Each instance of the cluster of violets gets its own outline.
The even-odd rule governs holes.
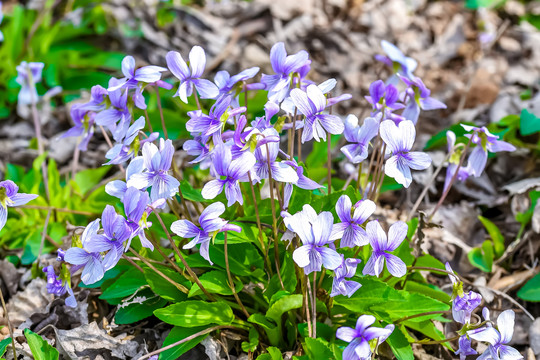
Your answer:
[[[282,240],[292,240],[297,236],[302,244],[293,251],[293,260],[308,274],[326,269],[334,272],[331,296],[352,296],[362,285],[349,279],[355,276],[360,259],[346,258],[336,250],[371,245],[371,256],[363,268],[363,275],[380,276],[385,266],[391,275],[402,278],[406,273],[406,264],[393,253],[406,238],[408,227],[403,221],[395,222],[386,232],[377,220],[367,221],[376,209],[375,203],[367,198],[354,204],[347,195],[340,196],[335,208],[340,222],[335,223],[332,213],[325,211],[318,214],[308,203],[295,215],[288,212],[289,202],[296,186],[307,191],[324,187],[308,177],[301,163],[280,148],[281,140],[298,135],[303,143],[310,141],[329,141],[331,135],[343,134],[348,143],[340,149],[347,160],[356,166],[368,159],[369,153],[382,150],[385,175],[408,188],[412,182],[411,170],[424,170],[432,164],[428,154],[413,150],[420,111],[446,108],[444,104],[430,96],[430,90],[413,73],[418,63],[384,40],[382,46],[386,54],[375,57],[391,68],[394,74],[386,83],[379,79],[371,84],[366,98],[372,111],[360,124],[356,116],[350,115],[344,120],[328,111],[331,106],[351,98],[348,94],[330,97],[337,81],[332,78],[318,85],[307,78],[312,63],[306,50],[289,56],[282,42],[271,47],[270,58],[274,74],[262,74],[259,82],[248,82],[258,74],[259,68],[251,68],[234,75],[219,70],[212,81],[202,78],[206,65],[205,51],[199,46],[192,47],[186,62],[180,53],[172,51],[166,55],[167,68],[153,65],[136,68],[134,57],[126,56],[122,62],[123,78],[111,78],[107,88],[97,85],[92,88],[90,101],[72,105],[71,116],[75,125],[63,135],[80,137],[79,150],[85,151],[97,128],[115,141],[106,155],[107,164],[118,164],[125,174],[125,180],[116,180],[106,184],[106,192],[123,202],[124,214],[117,214],[113,206],[107,205],[100,218],[91,222],[68,250],[59,254],[59,260],[72,266],[57,276],[52,265],[45,268],[49,292],[59,295],[69,293],[68,305],[75,306],[76,302],[70,284],[70,275],[82,268],[82,282],[92,284],[103,278],[105,272],[114,267],[130,247],[131,241],[138,237],[143,247],[153,250],[155,246],[144,234],[152,224],[146,220],[153,211],[166,209],[170,200],[174,201],[180,184],[171,171],[175,149],[171,140],[159,138],[159,133],[149,132],[145,117],[133,118],[134,108],[146,110],[145,92],[147,88],[170,90],[175,86],[161,78],[169,70],[180,83],[175,94],[185,104],[193,97],[199,109],[188,112],[189,120],[185,126],[192,136],[182,147],[202,169],[209,169],[213,178],[204,185],[201,195],[206,199],[214,199],[224,191],[228,207],[244,202],[240,183],[282,185],[281,216],[286,227]],[[500,140],[485,128],[464,126],[469,144],[456,144],[456,134],[448,133],[449,159],[445,190],[460,169],[456,179],[464,181],[469,175],[480,176],[486,164],[488,152],[513,151],[513,146]],[[460,290],[453,301],[454,318],[466,328],[460,339],[459,356],[476,353],[471,346],[471,339],[490,342],[488,358],[514,359],[514,349],[504,345],[512,334],[500,327],[510,322],[510,315],[501,314],[498,332],[488,320],[486,327],[470,328],[471,312],[480,304],[481,296],[473,292],[465,294]],[[196,224],[187,220],[177,220],[170,228],[178,236],[191,240],[183,249],[191,249],[198,245],[201,256],[211,264],[210,243],[220,231],[241,231],[240,227],[220,218],[225,211],[224,203],[215,202],[205,208]],[[354,328],[339,328],[336,337],[350,343],[344,351],[344,359],[368,359],[371,355],[370,340],[382,342],[392,333],[394,326],[372,327],[376,318],[362,314]],[[19,101],[25,104],[33,103],[39,98],[34,85],[41,79],[42,63],[23,63],[18,67]],[[0,230],[5,224],[8,206],[20,205],[32,199],[34,195],[18,194],[15,184],[6,180],[0,184]],[[246,105],[241,107],[239,97],[248,91],[267,91],[268,100],[264,107],[265,115],[248,122]],[[199,98],[214,102],[207,113],[201,108]],[[472,147],[466,166],[463,161],[464,152]]]
[[[446,269],[453,285],[452,300],[452,313],[454,321],[461,324],[462,328],[457,332],[460,336],[458,341],[459,345],[456,355],[459,354],[461,360],[465,360],[466,356],[471,355],[477,355],[478,353],[472,346],[472,340],[486,343],[488,346],[484,353],[477,358],[481,360],[496,359],[505,360],[516,360],[524,358],[517,350],[507,345],[512,338],[514,330],[514,323],[515,313],[511,310],[505,310],[498,317],[496,326],[490,319],[489,310],[484,307],[482,313],[484,320],[483,322],[471,323],[473,313],[482,302],[482,296],[474,291],[464,292],[463,287],[463,283],[454,273],[450,265],[447,262]]]

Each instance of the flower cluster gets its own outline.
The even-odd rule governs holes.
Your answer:
[[[462,329],[457,333],[460,335],[458,343],[459,347],[455,353],[460,355],[460,360],[465,360],[467,355],[475,355],[479,353],[472,346],[472,340],[488,343],[488,349],[478,358],[484,359],[518,360],[524,358],[517,350],[507,345],[512,338],[514,330],[514,321],[515,313],[511,310],[506,310],[501,313],[497,320],[497,329],[490,320],[488,308],[484,308],[482,312],[485,320],[483,323],[471,324],[471,318],[473,313],[482,302],[482,296],[474,291],[464,292],[463,287],[463,283],[454,273],[450,265],[446,262],[446,269],[453,285],[452,298],[452,313],[454,321],[462,325]]]
[[[206,293],[194,272],[190,271],[178,247],[191,251],[198,246],[200,256],[213,266],[211,245],[220,232],[241,232],[242,228],[232,222],[248,221],[232,218],[232,213],[245,214],[248,202],[254,204],[260,244],[269,272],[273,271],[262,225],[273,229],[276,271],[280,276],[278,231],[284,231],[283,239],[290,240],[292,258],[301,274],[303,292],[308,286],[307,275],[312,274],[314,287],[318,271],[328,271],[334,277],[330,297],[353,296],[368,276],[379,277],[384,271],[397,278],[405,277],[408,266],[395,254],[408,235],[408,225],[401,221],[394,222],[386,231],[378,220],[370,220],[376,209],[376,200],[386,175],[407,188],[413,183],[412,170],[425,170],[432,164],[428,153],[415,151],[416,127],[421,111],[446,108],[444,104],[432,97],[429,89],[413,73],[418,63],[384,40],[381,46],[387,55],[376,57],[393,70],[389,81],[377,80],[371,84],[366,99],[372,111],[362,122],[353,114],[343,119],[331,111],[334,105],[352,98],[348,93],[331,97],[338,81],[331,78],[319,84],[307,79],[312,64],[306,51],[288,54],[283,43],[275,44],[269,53],[273,74],[262,74],[259,82],[253,80],[260,70],[254,67],[233,75],[225,71],[218,72],[212,81],[205,79],[206,55],[202,47],[194,46],[186,59],[174,50],[166,55],[167,68],[153,65],[137,67],[134,57],[126,56],[122,62],[122,78],[111,78],[106,88],[97,85],[92,88],[89,100],[72,106],[70,111],[74,126],[62,136],[80,136],[79,150],[85,151],[97,127],[109,142],[106,165],[119,165],[123,179],[109,182],[105,188],[106,193],[116,198],[122,212],[107,204],[100,217],[90,222],[79,237],[74,236],[71,248],[59,254],[62,269],[58,277],[52,265],[45,268],[48,291],[58,296],[69,294],[66,303],[72,307],[76,303],[71,286],[71,275],[81,270],[81,279],[86,284],[96,283],[130,251],[134,239],[151,251],[162,246],[156,239],[145,234],[153,224],[147,220],[151,214],[158,218],[177,256],[181,258],[193,281]],[[183,143],[183,149],[200,169],[209,169],[200,196],[210,203],[200,212],[200,205],[183,203],[185,220],[176,212],[177,193],[184,202],[182,176],[175,163],[175,145],[167,135],[165,121],[162,117],[164,138],[152,130],[147,118],[134,116],[136,109],[146,110],[145,92],[150,88],[171,90],[178,86],[174,96],[184,103],[195,102],[197,110],[189,111],[186,126],[191,138]],[[294,152],[294,137],[299,143],[327,141],[342,133],[348,142],[340,149],[350,168],[358,165],[357,200],[342,194],[335,204],[336,222],[333,213],[333,203],[318,213],[309,203],[293,214],[291,200],[304,189],[328,194],[333,190],[330,178],[325,186],[308,175],[298,149]],[[457,353],[462,357],[473,354],[472,340],[489,342],[489,354],[482,358],[516,358],[515,350],[507,346],[513,332],[502,328],[513,322],[513,313],[502,312],[496,329],[485,314],[486,322],[481,326],[470,321],[482,298],[478,293],[463,291],[463,285],[456,276],[450,275],[454,286],[452,309],[454,320],[462,325]],[[456,136],[449,131],[448,138],[450,156],[445,190],[449,188],[456,172],[460,181],[471,175],[479,176],[486,166],[488,152],[512,151],[513,147],[484,128],[464,126],[470,141],[466,147],[456,143]],[[373,315],[361,315],[354,328],[342,327],[337,330],[337,338],[349,343],[344,352],[343,359],[369,359],[376,346],[386,340],[395,329],[391,323],[382,328]],[[40,81],[43,63],[24,63],[19,66],[20,104],[33,104],[39,99],[34,84]],[[7,207],[24,204],[37,196],[17,193],[17,186],[9,180],[0,182],[0,230],[6,222]],[[266,91],[264,115],[256,117],[247,109],[250,91]],[[273,225],[262,224],[257,202],[269,197]],[[178,216],[169,229],[182,240],[178,246],[158,214],[171,209]],[[248,312],[238,297],[226,257],[229,285],[241,309]],[[317,293],[315,288],[310,298],[316,329]],[[178,84],[163,81],[167,71],[178,80]],[[472,151],[464,168],[463,157],[470,146]],[[185,287],[168,278],[179,290]],[[175,259],[165,258],[176,268]],[[262,188],[257,198],[254,187]],[[192,208],[199,217],[191,217]],[[281,146],[285,139],[290,147]],[[329,171],[332,164],[329,152]]]

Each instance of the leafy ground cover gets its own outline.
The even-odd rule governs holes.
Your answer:
[[[160,358],[334,359],[395,358],[533,358],[540,354],[540,277],[537,266],[539,222],[538,148],[540,128],[538,4],[513,1],[421,2],[387,1],[368,1],[357,4],[270,2],[203,4],[164,1],[155,3],[56,1],[2,4],[1,24],[0,147],[4,182],[0,182],[0,289],[2,293],[0,355],[6,358]]]

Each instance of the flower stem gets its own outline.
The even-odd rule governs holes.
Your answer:
[[[151,126],[151,121],[150,121],[147,109],[144,109],[145,116],[146,120],[146,124],[150,133],[154,132],[153,131],[152,124]]]
[[[234,297],[236,301],[241,308],[247,319],[251,316],[247,310],[240,299],[236,291],[235,286],[230,270],[228,256],[228,252],[227,231],[225,231],[224,234],[224,250],[226,269],[227,274],[229,282],[229,287],[230,287]]]
[[[173,348],[189,341],[195,339],[200,336],[202,336],[214,331],[226,328],[235,329],[239,329],[238,327],[226,325],[222,325],[218,326],[215,326],[201,331],[187,337],[181,340],[164,347],[139,358],[139,360],[143,360],[148,359],[153,356],[161,353],[165,351]]]
[[[426,184],[422,192],[417,200],[413,206],[407,218],[407,221],[410,221],[414,215],[420,204],[424,198],[428,191],[430,186],[435,180],[437,176],[440,172],[444,166],[445,162],[449,160],[450,154],[447,155],[447,156],[441,163],[434,172],[432,176]]]
[[[426,341],[428,340],[413,341],[413,343],[426,344],[441,344],[452,341],[458,340],[460,337],[460,335],[458,335],[453,337],[440,340],[436,340]]]
[[[394,324],[396,324],[412,319],[420,317],[429,315],[442,314],[449,314],[452,312],[449,310],[445,310],[447,311],[435,311],[425,312],[401,318],[395,321]]]
[[[165,123],[163,112],[160,95],[159,92],[159,88],[156,84],[155,86],[156,95],[157,99],[157,103],[160,115],[162,127],[165,138],[166,139],[168,139],[168,135]]]
[[[428,223],[429,221],[430,223],[433,218],[433,217],[440,207],[447,196],[453,184],[457,178],[459,173],[459,171],[464,161],[467,151],[469,148],[472,142],[473,137],[475,136],[475,132],[473,132],[463,152],[458,165],[446,189],[443,193],[436,206],[433,210],[428,219]]]
[[[132,248],[130,246],[129,250],[136,256],[146,265],[160,276],[177,288],[180,291],[188,295],[189,291],[184,285],[178,283],[171,279],[166,275],[155,267],[146,259],[142,256],[136,251]],[[129,262],[132,263],[133,261],[123,254],[122,256]]]
[[[332,165],[331,158],[331,135],[328,131],[327,136],[327,167],[328,171],[327,175],[328,191],[328,195],[332,194],[331,193],[331,187],[332,189],[331,182],[332,179],[331,174]]]
[[[257,226],[259,231],[258,236],[262,252],[264,252],[266,265],[268,269],[270,276],[272,276],[273,272],[271,264],[268,256],[263,237],[263,233],[258,206],[258,204],[250,172],[247,173],[252,196],[255,211]]]
[[[161,248],[161,246],[150,237],[146,236],[147,239],[151,242],[154,247],[167,262],[169,262],[174,269],[181,274],[184,275],[184,271],[168,256],[165,254]]]
[[[278,229],[276,213],[275,205],[274,190],[272,175],[272,171],[271,166],[269,154],[270,154],[269,150],[268,143],[265,143],[266,148],[268,171],[269,171],[268,176],[269,186],[271,201],[271,206],[273,222],[273,235],[274,251],[276,268],[276,272],[283,290],[285,290],[284,284],[280,272],[279,254],[278,241]]]
[[[12,347],[14,359],[18,359],[17,358],[14,335],[13,334],[13,330],[11,322],[9,318],[7,307],[3,295],[1,288],[0,289],[0,298],[7,322],[12,344]]]

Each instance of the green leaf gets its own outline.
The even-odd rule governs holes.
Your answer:
[[[90,169],[79,171],[75,176],[74,182],[78,187],[79,191],[84,195],[91,189],[97,185],[109,170],[111,166],[103,166],[96,169]]]
[[[334,304],[339,305],[355,313],[367,314],[371,314],[388,322],[393,322],[404,317],[432,311],[445,311],[449,309],[449,305],[424,295],[403,290],[397,290],[392,288],[382,281],[372,277],[363,277],[360,281],[363,285],[354,295],[349,298],[338,296],[334,298]],[[418,321],[425,320],[426,317],[414,318]]]
[[[283,358],[281,352],[278,348],[271,346],[266,349],[269,352],[258,356],[256,360],[283,360]]]
[[[306,353],[310,359],[325,359],[330,360],[335,358],[333,352],[329,346],[328,342],[320,338],[311,338],[309,337],[305,339],[304,347]]]
[[[468,254],[468,258],[472,265],[476,267],[485,272],[492,272],[493,257],[494,259],[493,250],[493,245],[491,241],[487,240],[482,243],[481,248],[476,247],[471,250]]]
[[[518,291],[517,296],[522,299],[527,301],[536,302],[540,301],[540,273],[537,274],[531,279]]]
[[[248,351],[254,352],[259,344],[259,339],[260,335],[258,331],[257,331],[255,327],[251,327],[249,330],[249,334],[248,339],[250,341],[246,341],[242,342],[241,346],[243,351],[246,352],[250,352]]]
[[[228,277],[226,273],[220,270],[210,271],[205,273],[198,278],[206,290],[210,293],[214,293],[222,295],[232,295],[233,293],[232,289],[228,286]],[[203,293],[198,284],[194,283],[189,292],[188,297],[192,297]],[[241,282],[237,281],[236,280],[235,285],[236,292],[239,292],[241,290],[242,286]]]
[[[180,183],[180,188],[182,192],[183,198],[190,201],[199,202],[206,202],[213,201],[203,198],[201,194],[201,190],[195,189],[192,186],[187,180],[182,180]]]
[[[521,135],[525,136],[534,134],[540,131],[540,118],[526,109],[523,109],[521,113],[520,120],[520,131]]]
[[[396,327],[392,333],[386,341],[392,350],[394,354],[398,360],[414,360],[414,354],[412,348],[402,330],[400,327]]]
[[[443,333],[438,329],[436,327],[431,320],[425,320],[420,322],[408,321],[404,321],[404,325],[427,336],[432,339],[438,341],[445,339],[444,333]],[[442,343],[442,345],[446,347],[451,351],[454,351],[448,342]]]
[[[11,337],[7,337],[9,338],[6,338],[1,341],[0,342],[0,357],[3,356],[6,351],[7,347],[11,344]]]
[[[120,324],[130,324],[136,322],[153,315],[153,312],[158,309],[163,308],[167,303],[167,301],[157,296],[149,289],[145,289],[136,295],[146,297],[145,301],[141,303],[135,303],[127,305],[120,304],[115,316],[115,323]]]
[[[229,266],[231,273],[236,275],[253,277],[255,275],[254,270],[264,268],[264,260],[257,249],[251,244],[242,243],[244,244],[228,244]],[[225,264],[224,245],[216,244],[210,248],[210,258],[218,265],[225,269]]]
[[[202,341],[202,340],[209,335],[207,334],[200,336],[162,352],[159,356],[159,360],[176,360],[183,354],[194,347]],[[199,332],[205,330],[205,327],[193,327],[187,328],[175,326],[168,335],[163,343],[163,347],[167,346],[182,340]]]
[[[478,218],[482,223],[488,232],[489,236],[490,236],[492,241],[493,241],[495,254],[497,258],[501,256],[505,250],[505,241],[503,236],[497,226],[492,222],[486,218],[478,215]],[[540,118],[539,121],[540,123]]]
[[[153,292],[165,299],[172,302],[180,302],[187,299],[187,295],[182,292],[176,287],[159,275],[154,270],[144,267],[144,274],[145,278]],[[181,274],[167,267],[156,265],[156,268],[172,280],[189,288],[191,285]]]
[[[40,336],[33,332],[28,329],[24,329],[24,334],[35,360],[59,360],[59,352]]]
[[[165,308],[154,311],[154,314],[161,320],[169,324],[185,327],[193,327],[214,324],[224,325],[229,324],[234,320],[234,315],[231,308],[225,303],[210,303],[203,301],[197,301],[189,300],[183,302],[171,305]]]
[[[440,301],[444,303],[448,303],[451,301],[451,297],[446,293],[438,288],[434,285],[427,283],[421,283],[414,281],[408,281],[404,289],[410,292],[419,293],[430,297]]]
[[[111,300],[125,297],[133,294],[140,288],[147,285],[143,274],[138,270],[134,268],[131,268],[123,274],[109,287],[105,290],[99,298],[105,300]]]

